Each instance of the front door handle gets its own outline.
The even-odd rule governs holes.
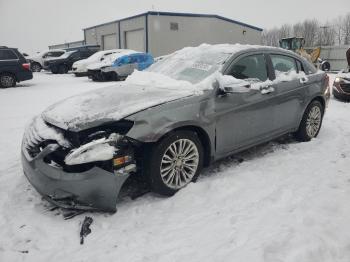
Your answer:
[[[268,94],[274,92],[275,90],[273,86],[266,86],[264,88],[263,86],[260,90],[262,95],[263,94]]]
[[[303,84],[304,84],[308,83],[309,79],[307,77],[304,77],[300,78],[300,83]]]

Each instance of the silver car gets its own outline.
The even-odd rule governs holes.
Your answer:
[[[24,173],[32,185],[49,201],[63,207],[115,211],[118,194],[122,186],[129,176],[139,176],[149,183],[150,189],[160,194],[170,196],[197,178],[203,168],[217,160],[288,133],[293,133],[301,141],[308,141],[318,135],[329,97],[328,78],[324,72],[317,71],[312,64],[292,52],[276,48],[244,45],[205,45],[185,48],[170,55],[141,72],[135,71],[124,83],[69,98],[50,107],[32,121],[25,132],[22,145],[22,162]]]

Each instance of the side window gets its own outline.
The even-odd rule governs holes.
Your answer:
[[[81,57],[87,58],[94,54],[96,52],[90,51],[92,50],[88,50],[86,51],[82,51],[81,54],[82,52]]]
[[[297,71],[296,62],[294,58],[282,55],[271,55],[271,59],[275,73],[276,77],[277,77],[282,74],[287,74],[292,71],[298,72]]]
[[[266,81],[268,78],[267,70],[266,65],[265,56],[261,54],[257,55],[253,55],[245,57],[241,59],[233,65],[233,67],[231,70],[230,75],[238,79],[242,79],[254,81]]]
[[[61,56],[64,52],[52,52],[52,57],[57,57]]]
[[[76,59],[80,58],[80,52],[78,52],[80,51],[76,52],[70,55],[70,59]]]
[[[11,50],[0,50],[0,60],[14,60],[18,59],[17,55]]]

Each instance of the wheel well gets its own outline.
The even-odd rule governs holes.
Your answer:
[[[204,155],[204,159],[203,163],[205,167],[209,166],[211,161],[211,146],[210,139],[206,131],[201,128],[197,126],[183,126],[173,130],[166,134],[167,135],[175,131],[184,130],[192,131],[196,133],[198,136],[202,144],[203,148]]]
[[[310,105],[313,101],[319,101],[322,105],[323,109],[323,113],[325,109],[325,102],[324,98],[320,97],[322,96],[318,96],[314,98],[313,98],[311,102],[310,100],[310,104],[309,102]]]

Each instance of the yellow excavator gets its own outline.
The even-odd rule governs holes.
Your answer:
[[[330,69],[330,63],[327,61],[320,58],[321,48],[322,47],[318,47],[307,52],[303,47],[305,43],[305,41],[303,37],[292,37],[288,38],[284,38],[279,41],[280,45],[281,48],[285,49],[290,50],[298,54],[314,64],[316,67],[324,71],[329,71]]]

